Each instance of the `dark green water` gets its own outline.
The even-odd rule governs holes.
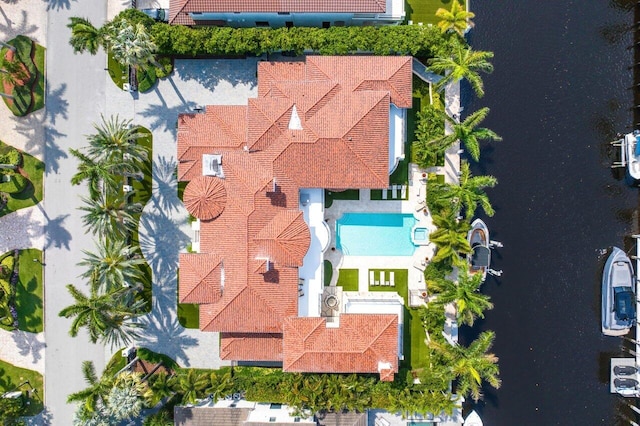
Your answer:
[[[495,51],[495,72],[484,79],[487,93],[483,99],[462,98],[468,112],[487,105],[492,111],[485,124],[505,139],[483,150],[480,163],[473,169],[475,173],[496,175],[500,185],[489,192],[497,214],[486,220],[495,238],[505,244],[493,258],[493,268],[505,270],[501,279],[490,278],[484,288],[497,306],[475,330],[460,330],[467,339],[481,329],[492,329],[498,333],[494,351],[500,357],[503,385],[499,391],[487,390],[484,401],[477,405],[486,426],[541,425],[600,425],[629,424],[624,416],[632,417],[621,398],[608,393],[609,357],[624,356],[622,339],[600,335],[600,282],[604,253],[612,244],[631,249],[627,236],[637,230],[638,191],[615,177],[610,169],[611,153],[608,144],[617,132],[625,132],[633,127],[633,68],[633,51],[626,48],[633,43],[633,11],[625,10],[619,3],[602,0],[490,1],[474,0],[471,5],[477,16],[470,40],[475,49]]]

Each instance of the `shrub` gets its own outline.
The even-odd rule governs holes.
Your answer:
[[[1,155],[0,156],[0,164],[6,164],[20,167],[22,164],[22,153],[16,149],[12,148],[9,151]]]
[[[157,78],[164,78],[168,76],[172,73],[173,69],[173,62],[171,58],[167,57],[161,57],[158,61],[161,67],[156,67],[155,71]]]

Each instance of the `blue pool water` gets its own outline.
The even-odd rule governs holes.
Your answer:
[[[411,256],[416,248],[411,239],[411,231],[417,221],[412,214],[378,213],[346,213],[336,222],[336,247],[346,255],[367,256]]]
[[[414,240],[419,241],[425,241],[427,238],[427,229],[425,228],[416,228],[414,231]]]

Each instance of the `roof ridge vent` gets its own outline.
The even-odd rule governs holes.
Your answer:
[[[297,110],[296,105],[294,104],[292,109],[291,116],[288,127],[289,130],[302,130],[302,124],[299,116]]]

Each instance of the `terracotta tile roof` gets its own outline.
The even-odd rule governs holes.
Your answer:
[[[214,254],[186,253],[180,253],[179,258],[180,269],[179,272],[179,303],[216,303],[220,298],[220,290],[222,271],[221,257]]]
[[[391,371],[381,373],[381,378],[389,379],[398,369],[398,319],[395,315],[341,314],[338,328],[327,327],[326,318],[300,317],[285,318],[284,330],[283,371],[300,372],[355,373],[380,373],[380,363],[389,363]]]
[[[193,21],[187,13],[198,12],[296,12],[300,13],[309,12],[365,13],[384,13],[386,9],[386,0],[170,0],[169,23],[174,24],[193,25]]]
[[[310,232],[298,205],[300,188],[380,188],[388,186],[389,102],[411,99],[411,58],[387,57],[352,57],[326,58],[308,57],[306,63],[258,63],[259,98],[249,100],[248,106],[209,106],[203,114],[180,114],[178,122],[178,178],[182,181],[202,181],[202,154],[221,155],[226,201],[218,216],[200,223],[200,252],[219,257],[224,267],[224,280],[213,300],[197,294],[202,303],[200,310],[200,325],[203,330],[231,333],[283,333],[285,318],[298,316],[298,269],[310,245]],[[259,340],[247,337],[241,342],[228,340],[228,360],[253,345],[259,347]],[[300,365],[312,355],[305,353],[295,365]],[[328,353],[340,363],[343,355]],[[391,370],[397,369],[397,359]]]
[[[222,179],[216,177],[204,176],[198,176],[189,182],[184,190],[183,199],[184,204],[189,213],[195,217],[202,220],[210,220],[219,216],[225,208],[227,196]]]
[[[209,426],[213,425],[236,426],[243,426],[249,415],[253,410],[252,408],[225,408],[203,407],[189,407],[176,405],[174,408],[174,420],[176,426]]]
[[[242,333],[221,333],[220,338],[220,353],[221,359],[227,360],[244,361],[272,361],[277,362],[282,361],[282,334],[278,334],[256,333],[252,334]]]
[[[304,219],[302,211],[292,210],[284,210],[276,214],[276,215],[255,237],[256,242],[269,258],[276,263],[291,267],[298,266],[302,266],[303,259],[306,254],[309,247],[311,238],[309,229]]]

